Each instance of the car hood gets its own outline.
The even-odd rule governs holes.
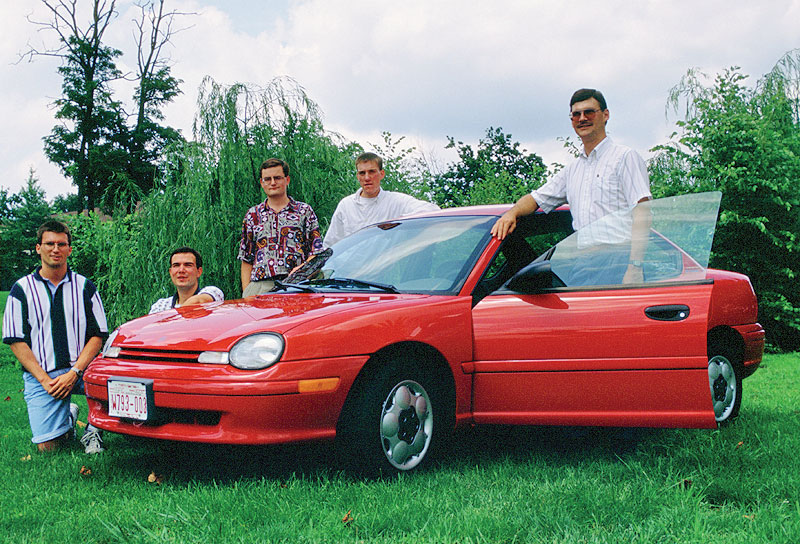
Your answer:
[[[196,351],[201,350],[213,350],[226,351],[241,337],[260,331],[270,331],[284,333],[297,326],[329,315],[355,310],[363,311],[364,307],[375,306],[366,310],[371,313],[380,309],[403,305],[416,299],[428,299],[430,295],[408,294],[360,294],[348,295],[332,293],[304,293],[263,295],[246,299],[204,304],[174,309],[138,318],[121,326],[114,344],[130,347]]]

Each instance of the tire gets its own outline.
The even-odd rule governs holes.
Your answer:
[[[347,469],[364,476],[388,476],[420,469],[434,458],[452,432],[454,417],[454,403],[448,386],[450,382],[419,363],[405,358],[395,357],[360,379],[347,401],[337,424],[336,446],[339,457]]]
[[[742,396],[742,370],[731,355],[718,352],[713,355],[713,351],[708,363],[708,370],[709,382],[716,420],[719,425],[726,425],[735,419],[739,414]]]

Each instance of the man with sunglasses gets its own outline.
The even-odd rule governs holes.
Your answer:
[[[514,206],[499,219],[492,228],[492,234],[502,240],[515,230],[518,217],[528,215],[540,208],[546,213],[564,204],[569,204],[573,220],[573,228],[577,231],[611,213],[634,208],[637,204],[651,199],[648,174],[645,162],[639,154],[631,148],[615,143],[606,134],[606,125],[610,116],[605,99],[600,91],[593,89],[580,89],[572,95],[570,102],[570,117],[573,128],[583,144],[582,153],[570,164],[561,170],[542,186],[519,199]],[[623,284],[643,281],[642,262],[645,248],[643,243],[633,243],[628,254],[624,255],[627,262],[621,264],[624,270],[622,280]],[[633,229],[636,233],[647,226],[649,215],[633,212]],[[634,235],[634,240],[642,238]]]
[[[9,346],[23,368],[24,396],[27,405],[33,443],[37,445],[39,452],[53,450],[73,432],[79,406],[70,403],[72,393],[82,394],[82,374],[101,348],[108,331],[103,305],[95,285],[85,277],[72,271],[66,262],[72,251],[70,230],[67,225],[55,220],[47,220],[37,231],[38,242],[35,248],[40,257],[41,265],[36,271],[20,279],[13,285],[6,302],[3,320],[3,342]],[[87,454],[100,453],[103,449],[100,431],[88,424],[81,440]]]

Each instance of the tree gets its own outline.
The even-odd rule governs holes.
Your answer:
[[[62,60],[62,65],[58,70],[62,77],[62,97],[55,101],[57,119],[61,121],[44,140],[46,154],[78,188],[78,193],[86,209],[93,209],[99,201],[104,187],[113,172],[119,169],[119,144],[126,131],[120,103],[113,100],[110,83],[122,76],[113,60],[122,53],[103,44],[103,37],[111,21],[115,16],[115,0],[94,0],[91,20],[84,28],[79,21],[77,0],[55,2],[50,0],[41,1],[51,12],[52,20],[48,22],[31,21],[54,32],[58,38],[58,47],[41,50],[31,48],[27,54],[30,59],[35,55],[55,56]]]
[[[176,17],[183,14],[176,11],[164,11],[165,0],[137,3],[141,13],[140,18],[136,20],[137,70],[136,78],[137,82],[134,99],[136,109],[127,147],[130,155],[127,176],[116,177],[107,191],[105,201],[122,205],[129,210],[145,194],[158,185],[158,165],[160,156],[169,146],[184,141],[179,132],[173,128],[159,124],[164,120],[162,109],[181,92],[179,88],[181,81],[171,76],[171,67],[164,55],[164,49],[177,31],[174,26]]]
[[[37,240],[36,232],[39,226],[52,215],[52,210],[45,197],[44,190],[39,186],[35,171],[31,168],[25,186],[17,193],[8,197],[8,191],[3,189],[0,198],[3,204],[3,211],[0,220],[0,245],[2,252],[0,259],[0,290],[8,290],[18,278],[32,271],[39,262],[38,257],[34,250]]]
[[[544,180],[548,170],[540,156],[520,148],[520,143],[513,141],[510,134],[505,134],[502,129],[489,127],[486,132],[485,137],[480,140],[476,152],[471,146],[460,141],[456,143],[452,137],[448,137],[449,143],[447,148],[456,148],[461,161],[450,165],[447,171],[436,176],[433,181],[433,195],[438,204],[443,207],[512,202],[541,184]]]
[[[60,122],[44,140],[46,154],[78,188],[78,194],[85,209],[92,210],[100,204],[106,211],[122,206],[128,212],[155,184],[158,157],[166,145],[182,139],[177,131],[159,124],[163,117],[161,109],[178,94],[180,81],[170,76],[170,67],[161,53],[174,33],[173,20],[180,13],[164,11],[164,0],[148,0],[138,4],[142,17],[136,21],[138,55],[137,82],[134,100],[137,108],[132,128],[121,102],[115,100],[111,86],[113,82],[126,76],[116,67],[116,59],[122,52],[104,44],[103,40],[108,27],[116,17],[115,0],[92,0],[92,11],[88,23],[81,22],[78,10],[78,0],[41,0],[51,13],[50,21],[30,21],[57,35],[57,47],[46,49],[31,48],[24,56],[54,56],[61,59],[62,97],[55,101],[57,118]]]
[[[797,59],[797,52],[793,52],[752,88],[745,86],[746,77],[735,67],[718,74],[710,85],[700,72],[691,70],[671,92],[671,105],[677,110],[682,106],[684,118],[678,122],[679,133],[670,143],[656,148],[657,154],[650,168],[653,192],[656,197],[695,191],[718,190],[723,193],[720,216],[711,256],[711,266],[743,272],[750,277],[759,299],[759,318],[767,332],[767,340],[774,347],[789,350],[800,349],[800,294],[795,286],[800,268],[800,248],[797,237],[800,227],[800,126],[797,114],[797,102],[792,93],[797,84],[781,69],[792,59]]]

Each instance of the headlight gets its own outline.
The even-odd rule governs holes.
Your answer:
[[[229,361],[231,365],[237,368],[251,370],[267,368],[279,360],[283,352],[285,343],[282,337],[275,333],[259,333],[244,338],[237,342],[230,351]]]
[[[103,347],[101,354],[105,357],[110,358],[114,358],[118,357],[121,350],[121,347],[112,347],[113,344],[117,336],[119,329],[116,329],[110,334]]]

